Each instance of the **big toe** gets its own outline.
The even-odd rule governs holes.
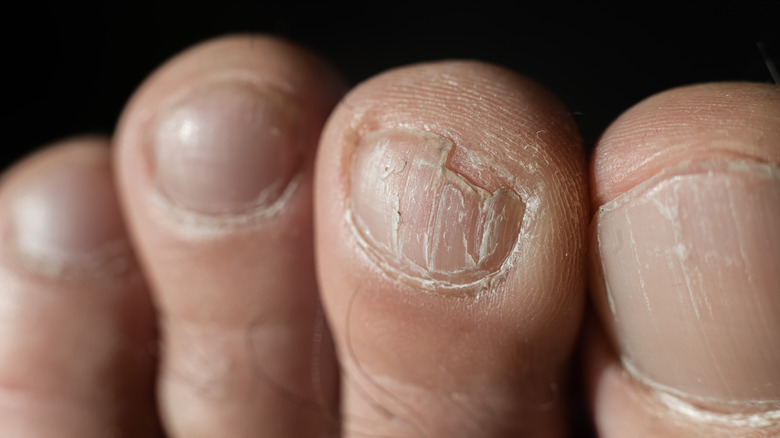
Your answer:
[[[403,68],[386,73],[359,86],[339,104],[322,134],[316,172],[315,215],[319,280],[344,374],[342,387],[344,436],[380,435],[391,436],[556,436],[564,430],[565,374],[582,313],[584,232],[587,207],[583,153],[575,126],[563,106],[534,82],[501,68],[476,62],[443,62]]]

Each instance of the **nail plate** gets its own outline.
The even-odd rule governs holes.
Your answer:
[[[364,245],[385,267],[405,275],[446,284],[465,284],[479,280],[499,269],[516,242],[526,206],[515,192],[505,187],[490,191],[479,186],[451,167],[448,161],[454,147],[452,141],[431,132],[409,129],[388,129],[373,132],[361,138],[353,155],[351,182],[351,212],[358,237]]]
[[[677,395],[705,403],[774,403],[780,400],[780,344],[777,340],[780,329],[780,201],[780,169],[774,165],[747,161],[685,163],[664,171],[601,207],[597,215],[598,250],[620,351],[628,369],[652,385]]]
[[[219,83],[193,92],[171,109],[163,113],[158,123],[154,144],[154,159],[157,184],[162,194],[178,207],[198,213],[213,215],[241,214],[253,209],[271,206],[282,194],[298,169],[305,136],[294,103],[280,92],[240,83]]]
[[[13,183],[11,190],[10,213],[13,247],[23,262],[36,271],[55,276],[74,269],[98,271],[110,271],[124,270],[131,257],[120,211],[113,184],[107,148],[89,146],[56,150],[43,157],[37,166],[46,166],[44,170],[34,170]]]

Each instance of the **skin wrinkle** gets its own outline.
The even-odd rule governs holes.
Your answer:
[[[360,292],[359,288],[353,292],[348,305],[345,317],[345,326],[347,353],[350,359],[351,365],[356,370],[358,375],[367,382],[385,398],[384,403],[380,403],[377,399],[373,397],[362,387],[360,383],[348,374],[343,376],[357,391],[360,396],[378,413],[383,417],[388,418],[397,418],[402,421],[407,423],[417,432],[423,434],[424,430],[421,425],[423,421],[412,407],[390,391],[387,387],[383,385],[370,373],[365,370],[355,354],[354,348],[351,338],[351,316],[353,313],[354,304]],[[408,419],[394,412],[395,410],[385,405],[389,402],[398,405],[400,410],[404,411],[409,418]]]
[[[780,131],[765,127],[776,125],[776,115],[780,110],[780,94],[776,85],[747,83],[721,83],[717,84],[704,84],[669,90],[651,97],[625,112],[605,131],[596,150],[593,162],[600,162],[599,166],[592,169],[592,181],[600,181],[593,186],[597,191],[594,195],[596,206],[603,204],[634,187],[663,168],[683,160],[699,157],[706,159],[720,157],[725,160],[747,158],[780,164],[780,148],[772,146],[780,143]],[[631,150],[623,145],[632,145]]]
[[[509,90],[499,86],[492,81],[483,80],[479,81],[470,86],[461,83],[457,91],[460,100],[465,100],[467,96],[474,100],[485,100],[483,107],[490,107],[492,111],[473,112],[453,112],[446,102],[441,100],[440,95],[453,95],[454,89],[446,87],[439,81],[440,75],[435,75],[424,71],[420,80],[413,75],[398,85],[390,84],[383,97],[382,104],[395,107],[423,107],[446,113],[455,119],[451,125],[464,127],[475,126],[490,126],[493,131],[502,131],[504,124],[497,121],[513,118],[521,125],[537,124],[540,116],[531,111],[527,111],[522,108],[513,108],[517,111],[512,111],[501,103],[505,100],[504,94]],[[537,143],[530,136],[524,143]],[[425,80],[432,76],[437,80]],[[414,96],[413,101],[405,96]],[[395,114],[385,114],[391,118]],[[454,138],[455,142],[459,142],[460,138]],[[469,117],[462,119],[461,114]],[[490,151],[497,154],[501,151]],[[357,133],[363,135],[365,131]],[[406,86],[406,82],[412,83]],[[418,84],[423,81],[423,85]]]
[[[254,333],[259,330],[267,329],[261,317],[246,328],[246,347],[249,364],[253,374],[280,397],[287,399],[301,408],[318,413],[334,423],[338,421],[335,415],[328,410],[319,374],[320,370],[317,362],[318,352],[321,347],[322,334],[318,332],[318,325],[315,323],[315,332],[313,336],[311,374],[311,381],[315,394],[315,399],[311,400],[304,396],[296,393],[294,389],[288,388],[281,383],[276,381],[263,367],[260,360],[263,355],[258,351],[257,342],[253,340]],[[283,328],[284,324],[276,324]]]

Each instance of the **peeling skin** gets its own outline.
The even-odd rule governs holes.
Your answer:
[[[395,129],[372,132],[359,141],[352,163],[351,202],[346,219],[353,228],[359,244],[375,262],[387,271],[421,286],[438,289],[468,287],[487,280],[498,272],[516,244],[525,211],[525,205],[516,192],[506,187],[500,187],[492,192],[480,186],[452,167],[450,161],[455,145],[449,140],[430,132],[406,129]]]

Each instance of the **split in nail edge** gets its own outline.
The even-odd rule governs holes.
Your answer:
[[[452,141],[431,132],[409,129],[387,129],[369,133],[359,140],[351,162],[350,201],[346,219],[352,227],[358,242],[375,263],[402,279],[428,290],[474,288],[487,282],[501,271],[505,261],[515,248],[525,212],[526,205],[516,192],[505,186],[491,192],[469,180],[465,175],[451,166],[449,159],[455,147]]]

